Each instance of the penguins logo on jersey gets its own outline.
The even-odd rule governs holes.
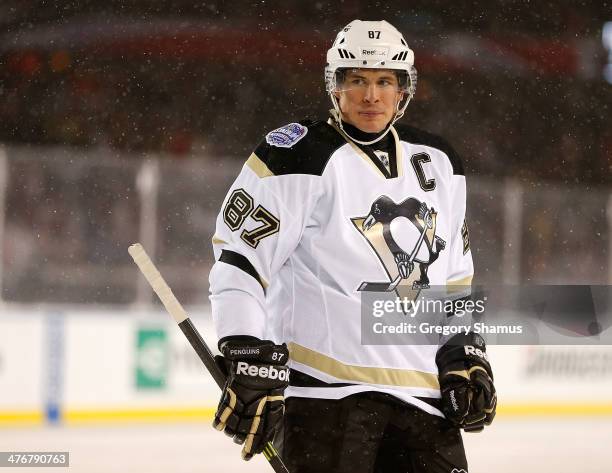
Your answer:
[[[386,195],[377,198],[372,204],[368,216],[351,219],[356,228],[366,239],[384,266],[390,279],[385,282],[362,282],[358,291],[397,291],[399,296],[413,299],[417,297],[421,289],[429,288],[428,267],[438,259],[440,251],[444,250],[447,242],[435,235],[437,214],[434,208],[415,198],[408,198],[398,204]]]

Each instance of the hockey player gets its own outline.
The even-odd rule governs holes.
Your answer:
[[[436,285],[470,285],[473,269],[465,218],[466,196],[464,172],[459,157],[449,145],[437,136],[397,123],[415,92],[416,76],[413,53],[400,32],[385,21],[354,21],[341,30],[327,54],[325,81],[333,106],[329,119],[317,122],[303,121],[290,123],[268,133],[246,162],[223,203],[213,240],[216,261],[210,275],[212,313],[219,338],[220,362],[228,377],[213,425],[243,444],[243,458],[249,459],[273,437],[291,473],[316,472],[424,472],[455,473],[468,472],[460,429],[478,431],[491,422],[495,412],[496,394],[483,340],[475,334],[456,336],[444,345],[361,345],[360,320],[360,292],[384,285],[390,290],[405,291]]]

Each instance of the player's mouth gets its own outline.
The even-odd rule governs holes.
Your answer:
[[[361,111],[363,112],[359,112],[360,116],[371,119],[373,118],[377,118],[383,115],[384,114],[383,112],[367,111]]]

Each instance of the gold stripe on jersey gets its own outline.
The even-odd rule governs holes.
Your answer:
[[[341,380],[380,385],[419,388],[439,389],[438,378],[436,374],[414,370],[391,368],[383,368],[351,365],[345,364],[333,358],[290,341],[288,346],[291,360],[330,375]]]
[[[245,163],[245,166],[249,167],[258,177],[262,178],[267,177],[274,176],[274,174],[260,158],[254,153],[252,153]]]
[[[212,238],[212,244],[226,244],[228,243],[220,238],[215,234]]]
[[[467,286],[471,285],[473,277],[473,275],[470,275],[463,278],[456,280],[451,280],[447,281],[446,285],[449,286]]]
[[[401,144],[399,136],[397,132],[393,126],[390,126],[390,130],[395,140],[396,154],[396,158],[397,176],[402,178],[403,174],[403,148]]]

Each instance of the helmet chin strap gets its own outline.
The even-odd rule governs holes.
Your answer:
[[[403,116],[409,101],[409,98],[400,110],[401,99],[396,105],[396,109],[392,119],[378,137],[370,141],[361,141],[350,135],[344,128],[342,122],[342,113],[337,99],[333,92],[329,93],[334,109],[330,111],[332,116],[343,133],[356,143],[363,145],[371,145],[379,141],[387,135],[393,124]]]

